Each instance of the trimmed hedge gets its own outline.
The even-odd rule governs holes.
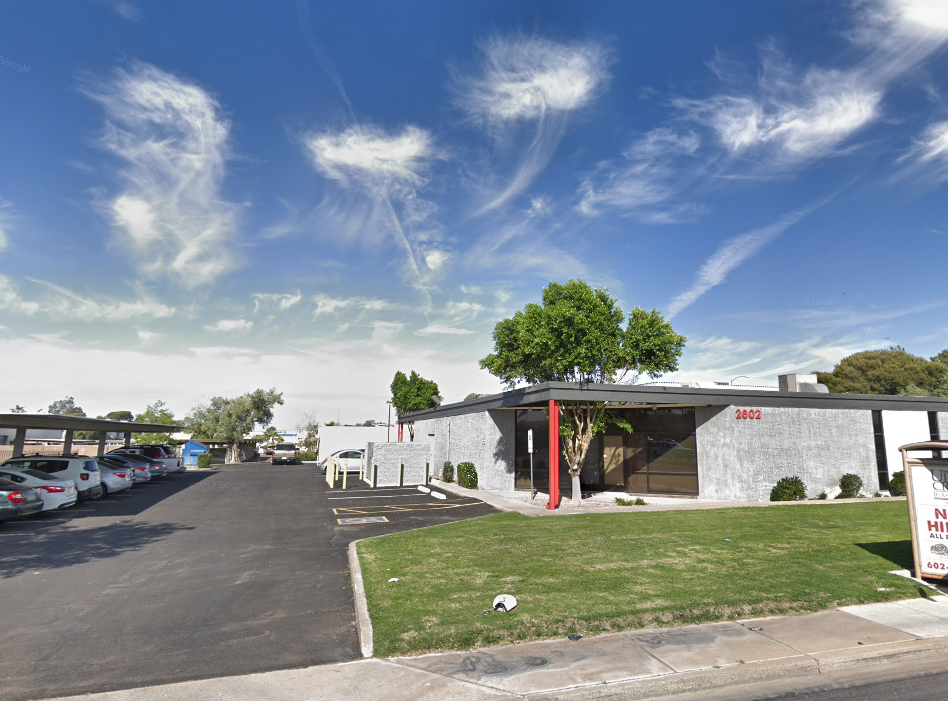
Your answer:
[[[198,468],[212,468],[212,456],[210,452],[206,452],[198,455],[197,458],[197,464]]]
[[[454,481],[454,465],[450,462],[445,462],[443,466],[442,475],[442,480],[449,483]]]
[[[900,471],[893,473],[889,483],[889,492],[891,496],[904,496],[906,495],[904,471]]]
[[[478,476],[474,464],[470,462],[462,462],[457,465],[458,479],[458,484],[463,487],[470,489],[478,489]]]
[[[853,498],[859,497],[863,484],[862,478],[854,474],[844,474],[840,479],[840,483],[841,493],[835,497],[836,499]]]
[[[776,502],[781,501],[798,501],[806,499],[806,487],[802,480],[797,476],[781,478],[773,488],[770,495],[770,501]]]
[[[317,453],[313,451],[305,450],[301,450],[298,454],[299,461],[317,461]]]

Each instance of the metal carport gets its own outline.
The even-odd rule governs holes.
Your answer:
[[[169,433],[187,430],[187,426],[118,421],[114,420],[49,414],[31,414],[5,413],[0,415],[0,427],[17,429],[13,444],[13,457],[22,456],[27,429],[64,430],[63,456],[71,453],[74,431],[100,431],[99,444],[99,452],[104,452],[107,433],[124,433],[125,446],[130,445],[132,433]]]

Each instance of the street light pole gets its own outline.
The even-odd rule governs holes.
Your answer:
[[[744,378],[748,378],[748,380],[750,376],[745,375],[741,375],[732,379],[729,384],[732,386],[733,386],[733,382],[737,379]]]
[[[387,434],[387,442],[390,442],[391,416],[391,406],[392,406],[391,402],[387,402],[388,406]]]

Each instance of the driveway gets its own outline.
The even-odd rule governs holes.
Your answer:
[[[255,462],[211,471],[193,471],[69,510],[0,526],[0,585],[4,603],[0,626],[0,679],[8,701],[92,692],[345,661],[360,658],[345,548],[354,539],[464,519],[493,512],[492,508],[475,500],[452,497],[442,501],[414,490],[330,490],[312,465],[276,467]]]

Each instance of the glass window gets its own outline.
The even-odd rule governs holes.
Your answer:
[[[0,472],[0,478],[20,484],[26,481],[26,477],[22,474],[18,474],[13,472]]]
[[[64,460],[34,460],[30,466],[33,469],[52,474],[65,471],[68,467],[68,461]]]

